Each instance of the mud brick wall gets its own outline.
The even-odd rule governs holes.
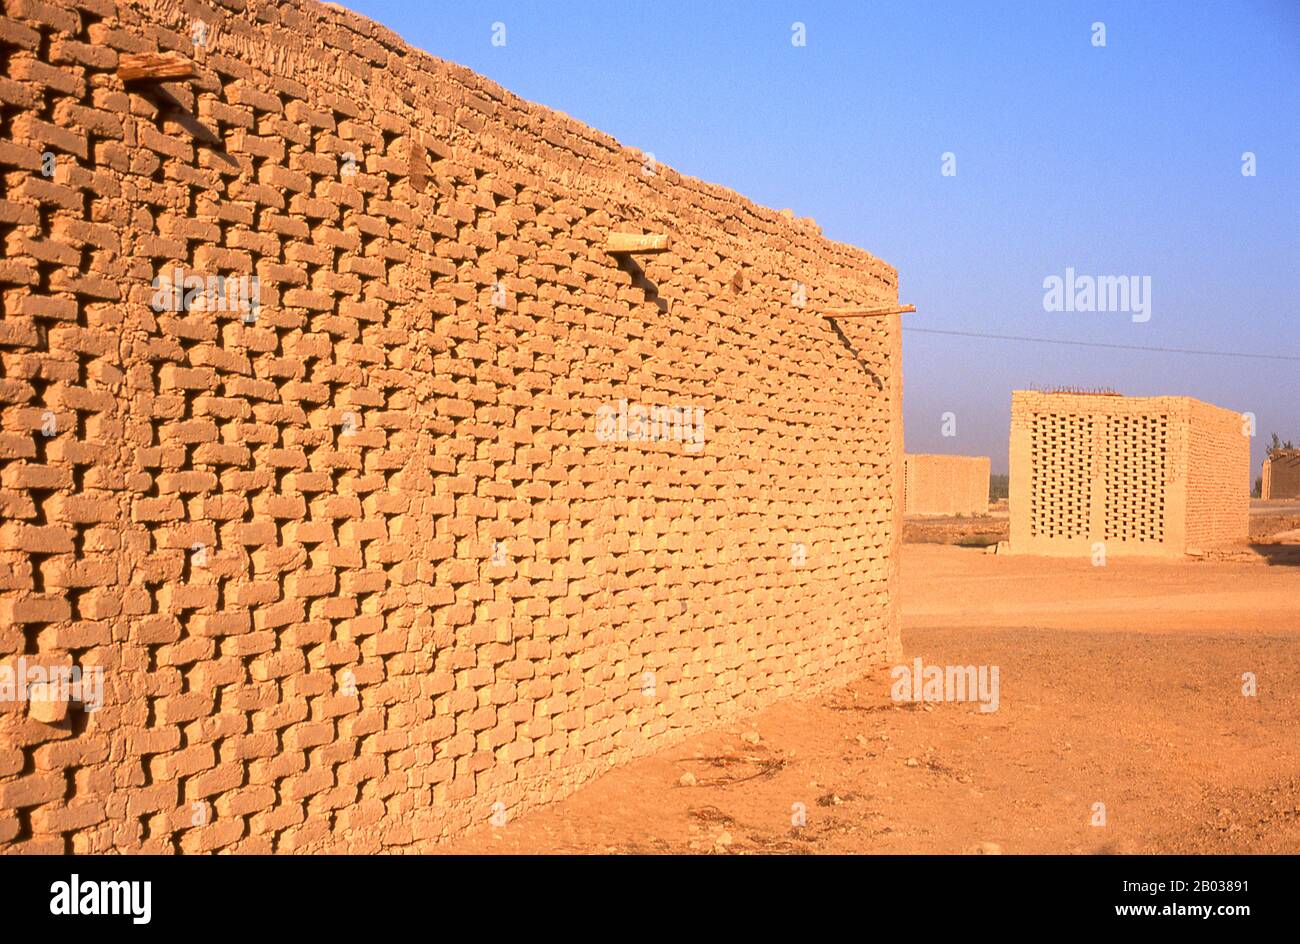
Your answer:
[[[527,103],[471,72],[408,48],[388,30],[340,9],[303,1],[7,0],[0,28],[0,237],[0,511],[0,665],[47,663],[103,669],[103,707],[0,701],[0,848],[11,852],[408,850],[562,795],[609,766],[787,695],[844,680],[896,652],[902,456],[900,330],[897,316],[832,327],[818,308],[896,303],[897,273],[861,250],[827,241],[816,227],[665,167],[568,117]],[[169,310],[153,280],[177,272],[258,288],[256,310],[214,293]],[[115,74],[122,56],[162,50],[194,61],[192,79],[127,85]],[[670,251],[628,259],[604,251],[610,231],[671,235]]]
[[[1107,552],[1174,556],[1244,543],[1247,534],[1249,506],[1249,441],[1241,414],[1184,397],[1131,397],[1014,391],[1010,443],[1010,550],[1015,553],[1091,556],[1094,544],[1103,543]]]
[[[916,454],[906,454],[905,459],[905,513],[909,515],[983,515],[988,513],[991,463],[990,457]]]
[[[1190,399],[1187,404],[1189,457],[1187,468],[1187,503],[1185,541],[1188,550],[1207,550],[1245,544],[1248,538],[1251,480],[1250,439],[1242,414]]]
[[[1274,500],[1300,498],[1300,451],[1280,451],[1265,459],[1262,469],[1262,485],[1261,498]]]

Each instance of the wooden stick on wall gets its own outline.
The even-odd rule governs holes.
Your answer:
[[[194,64],[175,53],[147,53],[124,55],[120,57],[116,76],[124,82],[163,81],[187,78],[194,76]]]
[[[916,310],[914,304],[898,307],[876,308],[849,308],[827,309],[820,312],[824,318],[841,318],[878,317],[912,312]]]
[[[608,233],[605,248],[609,253],[661,252],[670,248],[671,240],[669,236],[665,234],[642,235],[623,233]]]

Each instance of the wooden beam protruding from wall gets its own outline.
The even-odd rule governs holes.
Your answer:
[[[124,55],[120,57],[116,76],[124,82],[145,82],[168,81],[193,77],[194,67],[192,62],[174,53],[146,53]]]
[[[644,235],[623,233],[610,233],[607,237],[605,248],[608,253],[638,253],[661,252],[671,248],[671,238],[665,234]]]
[[[822,316],[829,319],[836,318],[878,317],[912,312],[916,310],[914,304],[898,307],[876,308],[850,308],[828,309],[821,311]]]

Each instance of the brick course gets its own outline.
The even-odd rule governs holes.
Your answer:
[[[853,321],[837,333],[816,308],[897,303],[897,273],[861,250],[824,240],[816,228],[664,167],[563,115],[525,102],[472,72],[408,48],[391,32],[347,11],[303,1],[225,0],[215,6],[172,0],[10,0],[0,21],[3,257],[0,261],[0,665],[48,660],[104,669],[103,708],[53,719],[34,703],[0,702],[0,849],[30,852],[285,852],[417,850],[470,825],[559,797],[607,767],[790,694],[834,683],[897,653],[897,547],[902,516],[901,335],[897,317]],[[599,412],[619,404],[704,412],[700,449],[678,438],[600,436]],[[160,311],[155,283],[175,274],[258,279],[256,311],[222,286]],[[194,78],[124,85],[114,72],[121,55],[161,50],[194,58]],[[602,248],[609,231],[671,234],[670,251],[620,261]],[[806,285],[807,307],[794,307],[794,282]]]
[[[991,463],[990,457],[918,454],[906,454],[905,459],[905,513],[909,515],[984,515],[988,513]]]

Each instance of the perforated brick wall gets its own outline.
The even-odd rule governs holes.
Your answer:
[[[1106,395],[1014,391],[1010,443],[1010,481],[1011,551],[1018,553],[1091,556],[1099,543],[1110,553],[1176,555],[1245,543],[1249,510],[1249,441],[1242,415],[1185,397],[1134,398]]]
[[[525,102],[479,76],[406,47],[389,31],[353,14],[309,2],[8,0],[1,23],[0,259],[0,663],[103,669],[102,707],[13,696],[0,702],[0,848],[25,852],[409,850],[560,796],[612,765],[795,692],[846,680],[895,649],[902,459],[898,317],[854,320],[835,332],[818,308],[896,303],[896,272],[862,251],[822,239],[818,229],[671,170],[569,118]],[[195,61],[193,79],[127,85],[115,74],[123,55],[160,50]],[[671,235],[670,251],[625,259],[604,250],[610,231]],[[214,280],[204,294],[185,288],[189,277]]]
[[[1262,486],[1261,497],[1266,500],[1276,500],[1300,498],[1300,451],[1280,451],[1265,459],[1262,468]]]
[[[988,513],[990,478],[990,457],[918,454],[905,454],[905,514],[918,516],[983,515]]]

